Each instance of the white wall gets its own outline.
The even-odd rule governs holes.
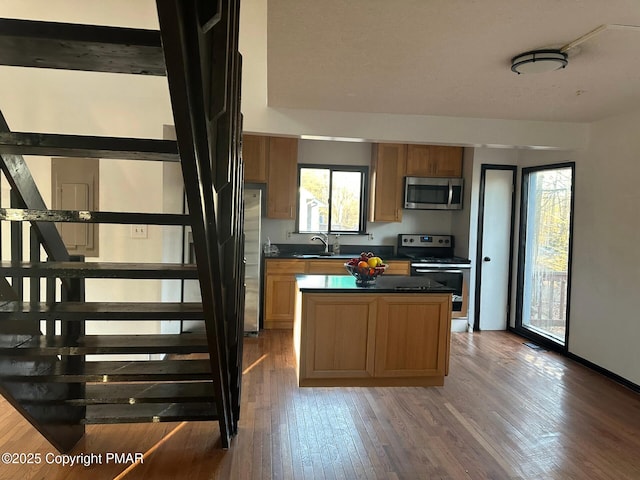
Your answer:
[[[90,0],[0,0],[1,17],[72,23],[119,26],[135,28],[158,29],[158,21],[155,0]]]
[[[640,385],[640,327],[636,289],[640,275],[640,191],[637,186],[640,175],[640,135],[640,111],[633,114],[611,118],[592,124],[591,142],[588,151],[582,152],[577,160],[572,282],[569,350],[573,353]]]

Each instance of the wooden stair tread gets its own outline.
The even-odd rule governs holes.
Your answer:
[[[177,142],[170,140],[105,137],[53,134],[14,132],[0,132],[0,153],[19,155],[34,155],[64,157],[99,158],[104,159],[143,160],[175,162],[179,162],[179,157],[177,149]]]
[[[1,276],[25,277],[85,278],[118,278],[141,279],[198,279],[196,264],[143,263],[90,262],[21,262],[1,261],[0,266],[0,272]]]
[[[33,362],[25,358],[24,365],[17,361],[10,364],[0,362],[0,375],[4,381],[19,382],[59,382],[63,383],[96,382],[106,383],[110,382],[145,381],[195,381],[211,379],[210,359],[196,360],[142,361],[92,361],[76,367],[65,366],[62,362],[57,362],[53,366],[45,365],[38,371],[33,372]]]
[[[170,225],[177,226],[190,225],[190,216],[183,214],[126,212],[88,211],[66,210],[31,209],[7,208],[0,208],[0,220],[13,221],[52,222],[92,223],[115,224],[140,224],[170,226]]]
[[[74,341],[61,336],[50,336],[4,335],[0,334],[0,354],[13,356],[18,355],[32,356],[39,355],[75,355],[98,354],[141,354],[148,353],[152,354],[165,353],[187,354],[192,353],[208,353],[208,347],[206,335],[200,334],[162,334],[140,335],[89,335],[83,336]]]
[[[90,383],[86,385],[84,397],[60,399],[35,398],[28,396],[15,398],[24,404],[45,404],[49,405],[60,404],[76,406],[107,404],[169,403],[204,402],[212,402],[214,397],[214,390],[212,381],[194,382],[148,383]]]
[[[104,424],[169,422],[186,421],[205,421],[218,420],[215,403],[210,402],[205,403],[151,403],[131,405],[90,405],[86,407],[86,418],[80,423],[87,424]]]
[[[166,75],[164,58],[159,31],[116,27],[11,19],[0,19],[0,64],[4,65],[134,74],[157,75],[162,76]]]
[[[43,302],[29,302],[9,301],[0,303],[0,313],[3,319],[35,318],[44,319],[56,319],[64,321],[98,319],[107,320],[203,320],[203,304],[195,302],[184,303],[176,302],[65,302],[50,304]],[[2,326],[3,320],[0,320],[0,332],[3,331]]]
[[[160,403],[195,402],[209,402],[213,400],[214,394],[213,382],[202,382],[167,383],[145,384],[87,384],[84,404],[105,404]]]

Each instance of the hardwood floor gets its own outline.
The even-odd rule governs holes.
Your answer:
[[[3,400],[0,406],[0,452],[41,453],[44,461],[39,465],[0,465],[0,479],[191,479],[386,479],[598,479],[633,480],[640,478],[640,396],[584,367],[554,353],[528,348],[521,338],[505,332],[462,333],[452,335],[451,370],[444,387],[378,388],[296,388],[290,331],[266,331],[258,339],[246,338],[240,431],[227,452],[218,449],[217,423],[202,423],[88,426],[86,438],[71,453],[103,454],[103,464],[61,466],[44,464],[46,453],[56,453],[42,437]],[[106,462],[106,452],[147,453],[143,463],[132,466]]]

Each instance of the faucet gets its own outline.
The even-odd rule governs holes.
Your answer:
[[[329,243],[328,245],[329,238],[329,234],[327,233],[320,233],[311,237],[310,241],[316,240],[320,240],[324,245],[324,252],[327,253],[329,252]]]

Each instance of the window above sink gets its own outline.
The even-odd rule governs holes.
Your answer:
[[[323,165],[302,164],[298,165],[298,192],[297,219],[296,229],[298,233],[315,233],[320,232],[334,234],[350,233],[363,234],[366,228],[366,193],[368,173],[368,168],[363,166]]]

